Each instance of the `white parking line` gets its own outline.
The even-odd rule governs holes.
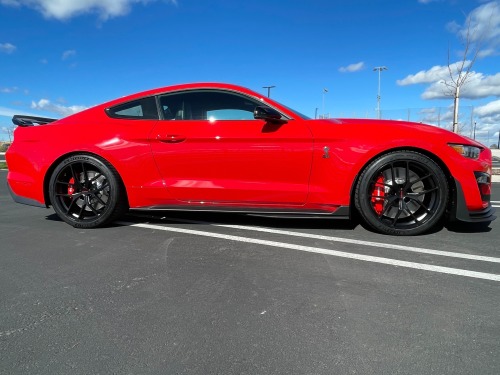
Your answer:
[[[298,237],[353,244],[365,246],[376,247],[396,250],[426,254],[457,258],[496,263],[500,263],[500,258],[483,256],[461,253],[451,252],[400,245],[359,240],[337,237],[311,234],[307,233],[281,230],[261,227],[234,225],[222,224],[218,224],[210,222],[198,221],[164,217],[164,219],[180,222],[209,225],[217,227],[222,227],[243,230],[261,232]]]
[[[498,208],[500,208],[500,201],[491,201],[492,206]]]
[[[489,280],[496,281],[500,281],[500,275],[439,266],[397,260],[386,258],[357,254],[315,247],[297,245],[287,243],[250,238],[202,231],[179,228],[168,226],[147,224],[126,222],[118,222],[117,224],[136,227],[188,234],[222,239],[246,243],[250,243],[301,251],[328,255],[345,258],[378,263],[416,269],[461,276]]]

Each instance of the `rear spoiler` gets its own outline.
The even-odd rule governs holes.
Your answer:
[[[16,125],[24,127],[29,126],[40,125],[44,125],[58,120],[56,119],[48,118],[31,116],[19,115],[14,115],[12,119],[12,122]]]

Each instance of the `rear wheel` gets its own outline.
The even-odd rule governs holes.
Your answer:
[[[356,187],[355,198],[355,206],[364,220],[372,229],[385,234],[400,235],[416,235],[429,231],[441,222],[446,208],[449,192],[446,178],[440,167],[431,159],[419,153],[411,151],[397,151],[382,156],[373,161],[362,173]]]
[[[127,204],[125,192],[117,172],[110,164],[91,155],[74,155],[62,161],[55,169],[51,177],[49,185],[49,193],[52,206],[60,218],[72,226],[79,228],[93,228],[103,226],[116,219],[127,210]]]

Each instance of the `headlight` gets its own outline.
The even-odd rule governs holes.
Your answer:
[[[456,151],[463,156],[467,158],[474,159],[478,159],[481,151],[481,148],[473,146],[468,145],[454,144],[449,144],[449,146],[453,148]]]

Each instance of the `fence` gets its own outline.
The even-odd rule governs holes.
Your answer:
[[[384,119],[401,120],[429,124],[450,130],[452,130],[453,124],[453,107],[429,107],[425,108],[412,108],[388,110],[381,110],[381,117]],[[474,137],[474,125],[475,121],[474,116],[473,106],[461,106],[459,112],[458,125],[459,133],[470,137]]]
[[[453,106],[447,107],[437,107],[415,108],[381,110],[380,115],[381,119],[408,121],[428,124],[449,130],[453,129]],[[499,132],[500,128],[500,124],[496,123],[492,124],[488,123],[484,123],[482,119],[475,115],[473,106],[460,106],[458,121],[458,132],[463,135],[477,140],[487,146],[497,145],[500,141]],[[369,117],[376,118],[377,114],[373,112],[370,114],[364,114],[364,117]],[[355,115],[351,117],[363,117],[362,115],[358,116]]]

